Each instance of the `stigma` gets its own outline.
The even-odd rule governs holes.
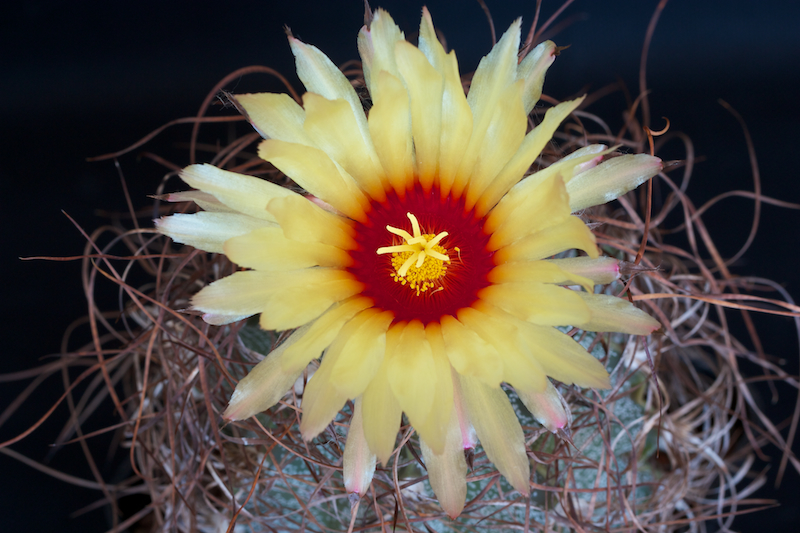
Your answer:
[[[446,263],[450,262],[446,249],[439,244],[449,233],[445,231],[435,234],[422,234],[418,220],[410,211],[407,215],[411,223],[413,235],[402,229],[387,225],[387,231],[402,238],[403,244],[377,248],[377,254],[392,254],[391,264],[394,270],[391,275],[394,281],[404,285],[408,285],[418,296],[441,284],[441,279],[445,276],[447,269]]]

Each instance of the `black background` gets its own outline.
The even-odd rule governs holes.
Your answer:
[[[171,119],[193,115],[212,86],[227,73],[247,65],[265,64],[285,73],[299,90],[282,25],[290,25],[296,36],[326,51],[337,64],[357,57],[355,36],[363,21],[363,7],[357,0],[337,2],[164,2],[146,1],[80,2],[33,0],[19,4],[0,19],[0,178],[3,256],[0,266],[4,287],[1,374],[32,368],[58,352],[62,331],[86,312],[77,263],[22,262],[20,256],[81,254],[85,241],[62,212],[62,208],[88,231],[107,221],[94,211],[126,209],[117,172],[111,162],[87,163],[84,158],[121,149]],[[799,202],[800,115],[797,97],[800,81],[800,3],[789,1],[702,2],[695,0],[671,0],[662,14],[652,44],[647,75],[654,129],[666,115],[674,129],[686,132],[705,161],[697,165],[689,192],[696,205],[728,189],[752,190],[752,178],[743,135],[734,118],[716,102],[722,97],[742,114],[752,134],[766,196]],[[559,45],[571,44],[549,71],[544,92],[557,98],[566,98],[622,79],[635,96],[639,61],[645,30],[657,2],[635,0],[598,2],[583,0],[570,5],[559,20],[572,22],[553,38]],[[7,531],[103,531],[108,527],[103,510],[70,519],[69,514],[101,497],[100,492],[69,486],[0,454],[0,520]],[[765,205],[759,235],[744,259],[732,269],[735,274],[764,276],[781,283],[795,296],[799,296],[798,254],[800,213]],[[492,45],[487,22],[477,1],[428,1],[434,22],[457,52],[462,72],[471,71]],[[729,198],[707,216],[708,225],[723,255],[732,256],[746,239],[753,211],[752,201]],[[798,522],[799,477],[791,468],[780,491],[768,486],[756,495],[780,498],[781,508],[739,518],[734,527],[747,532],[770,524],[780,529]],[[120,159],[136,207],[145,206],[166,171],[132,153]],[[787,359],[787,369],[797,375],[797,336],[789,319],[758,320],[767,352]],[[2,441],[23,431],[57,399],[62,385],[53,378],[0,431]],[[61,406],[48,423],[12,448],[37,461],[44,461],[68,410]],[[518,16],[531,23],[535,2],[487,0],[499,34]],[[387,7],[407,36],[417,31],[421,4],[392,0],[372,5]],[[47,459],[50,466],[84,478],[91,478],[76,444]],[[625,99],[618,93],[589,109],[606,119],[613,129],[620,125]],[[230,84],[230,91],[279,91],[277,82],[259,74]],[[151,144],[153,150],[173,156],[172,143],[188,140],[189,126],[177,126]],[[779,403],[767,409],[778,420],[790,414],[796,393],[783,386]],[[2,409],[23,389],[24,383],[2,384]],[[109,407],[87,425],[95,428],[114,421]],[[117,293],[109,284],[101,301],[112,307]],[[542,22],[561,4],[544,0]],[[97,451],[100,466],[109,481],[115,472]],[[771,481],[777,469],[777,451],[769,448]],[[109,441],[98,437],[91,445],[102,451]]]

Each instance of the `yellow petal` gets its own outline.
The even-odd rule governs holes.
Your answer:
[[[397,68],[395,57],[395,46],[398,41],[404,40],[404,34],[395,23],[389,13],[380,8],[375,11],[369,28],[362,28],[358,37],[358,47],[362,62],[365,79],[372,99],[374,103],[391,96],[384,94],[383,89],[377,82],[380,72],[384,71],[399,79],[399,72]]]
[[[231,208],[242,213],[258,218],[275,222],[274,217],[265,209],[271,199],[297,195],[288,189],[262,179],[223,170],[208,164],[189,165],[183,169],[180,175],[183,180],[191,186],[211,194],[221,202]]]
[[[244,272],[238,272],[216,281],[205,287],[192,298],[192,306],[200,311],[217,315],[238,315],[249,316],[261,312],[267,300],[274,290],[273,277],[272,273],[249,271]]]
[[[544,283],[550,283],[560,285],[572,285],[577,284],[581,285],[590,293],[593,289],[593,280],[568,271],[561,269],[557,263],[549,261],[525,261],[523,262],[506,263],[493,268],[488,277],[489,281],[496,284],[502,283],[530,281]]]
[[[436,366],[434,362],[431,347],[425,335],[424,328],[420,321],[414,320],[406,325],[400,338],[387,356],[389,382],[391,389],[412,425],[419,431],[423,428],[429,417],[433,404],[436,381]]]
[[[403,196],[413,180],[412,134],[410,116],[409,96],[401,81],[384,70],[376,73],[377,79],[372,85],[381,88],[382,98],[374,103],[369,115],[369,128],[376,151],[390,184],[399,195]]]
[[[476,204],[476,214],[483,217],[516,183],[520,181],[546,145],[552,138],[553,134],[567,116],[582,103],[585,97],[582,97],[573,101],[563,102],[552,108],[548,109],[541,124],[528,133],[516,153],[501,171],[485,189]],[[529,197],[535,193],[530,193],[523,198]]]
[[[619,279],[620,275],[619,268],[619,260],[609,257],[600,257],[595,259],[588,257],[572,257],[574,258],[554,259],[547,260],[547,262],[555,265],[574,276],[586,277],[596,284],[608,284]]]
[[[337,247],[344,250],[355,249],[354,232],[352,226],[344,219],[319,207],[309,200],[299,196],[276,199],[270,202],[267,208],[280,225],[288,239],[305,243],[321,243]]]
[[[194,202],[204,210],[217,213],[235,213],[236,211],[230,208],[221,202],[211,194],[197,190],[188,190],[166,194],[166,201],[171,202]]]
[[[441,73],[444,79],[444,86],[441,105],[441,137],[439,143],[439,162],[438,181],[441,194],[445,197],[449,192],[472,133],[473,121],[472,113],[462,86],[455,51],[446,54],[436,35],[428,9],[424,7],[420,26],[419,49],[423,52],[435,69]]]
[[[364,496],[372,480],[376,464],[376,457],[369,449],[363,430],[361,399],[359,396],[354,402],[353,412],[348,430],[343,457],[343,478],[345,487],[348,494],[353,493]]]
[[[570,216],[569,197],[562,179],[559,175],[554,175],[543,183],[518,207],[510,213],[491,235],[487,248],[493,251],[512,243],[526,236],[556,225],[562,222]]]
[[[303,109],[295,100],[285,93],[257,93],[255,94],[240,94],[233,97],[237,106],[263,138],[272,138],[295,143],[309,145],[313,144],[306,134],[303,128],[305,113]]]
[[[499,387],[489,387],[477,378],[461,375],[459,379],[470,421],[473,423],[479,439],[489,459],[513,487],[525,496],[529,494],[530,467],[526,452],[523,432],[516,415],[504,391]]]
[[[556,53],[556,45],[551,41],[546,41],[541,43],[528,53],[519,65],[517,71],[517,79],[523,79],[525,83],[523,94],[524,107],[526,115],[529,114],[541,96],[545,74],[550,65],[554,62]]]
[[[455,411],[451,411],[446,428],[446,440],[442,452],[438,454],[428,445],[424,439],[420,439],[420,444],[428,475],[431,486],[442,507],[451,519],[455,519],[464,508],[467,490],[466,483],[467,466],[461,440],[461,434],[457,417]]]
[[[576,151],[553,164],[525,178],[510,189],[498,202],[488,215],[483,229],[489,233],[493,232],[513,210],[517,208],[529,195],[534,194],[537,187],[553,175],[558,174],[563,178],[566,184],[572,178],[574,173],[586,164],[593,165],[606,154],[612,152],[615,148],[609,149],[602,145],[590,145]]]
[[[405,41],[398,41],[396,45],[396,58],[398,67],[409,93],[412,127],[416,160],[417,176],[424,190],[427,191],[431,189],[438,170],[439,149],[442,121],[442,96],[444,87],[442,75],[430,64],[424,54],[416,47]]]
[[[375,308],[364,310],[346,324],[328,349],[327,354],[337,354],[336,363],[332,370],[331,378],[337,389],[349,398],[354,398],[362,394],[378,370],[383,361],[386,350],[386,332],[393,318],[393,314],[388,311],[381,312]]]
[[[464,308],[458,311],[459,320],[475,332],[485,341],[495,347],[500,356],[503,367],[503,381],[521,389],[539,392],[545,390],[547,379],[543,370],[536,361],[521,351],[521,342],[515,327],[503,320],[499,320],[489,312],[482,312],[473,308]]]
[[[663,162],[658,158],[643,154],[635,155],[625,155],[610,159],[591,169],[581,173],[567,183],[567,187],[570,197],[570,205],[573,212],[609,202],[634,189],[663,170]]]
[[[331,379],[331,370],[335,363],[335,357],[330,357],[326,354],[323,358],[320,366],[307,383],[304,391],[301,405],[303,412],[300,425],[300,430],[303,438],[307,441],[311,440],[324,430],[333,420],[346,402],[347,397],[336,389]]]
[[[567,250],[575,248],[585,251],[591,257],[596,259],[599,255],[595,242],[595,236],[581,220],[574,216],[570,216],[561,223],[524,238],[499,250],[495,254],[495,262],[499,264],[515,261],[544,259]]]
[[[362,103],[351,83],[332,61],[317,48],[290,37],[289,43],[296,60],[297,74],[308,92],[315,93],[331,100],[343,99],[349,103],[361,136],[367,143],[369,139],[369,132]]]
[[[318,197],[349,217],[364,222],[365,218],[364,208],[369,203],[350,175],[341,172],[324,152],[316,148],[277,140],[270,139],[260,142],[258,153],[261,158],[271,163],[310,193]]]
[[[241,266],[258,270],[291,270],[315,266],[338,267],[347,267],[353,262],[348,253],[338,248],[324,244],[314,243],[303,243],[285,238],[282,228],[277,227],[268,227],[254,230],[249,233],[228,239],[224,245],[224,251],[230,260]]]
[[[562,396],[548,379],[547,388],[544,392],[517,391],[519,398],[537,421],[550,431],[555,433],[560,429],[568,428],[571,423],[572,417],[568,406]]]
[[[588,331],[617,332],[639,335],[648,335],[660,327],[660,323],[648,314],[641,310],[625,299],[602,294],[581,294],[582,298],[591,311],[591,319],[586,323],[582,324],[581,328]]]
[[[274,223],[265,220],[236,213],[212,212],[200,212],[193,214],[177,214],[154,220],[156,228],[160,233],[168,236],[178,243],[186,244],[205,251],[215,253],[223,253],[223,243],[229,239],[246,234],[259,228],[274,226]]]
[[[313,93],[306,93],[303,98],[306,115],[304,129],[313,142],[335,162],[342,166],[361,188],[375,200],[381,202],[385,200],[384,186],[382,181],[385,177],[371,142],[371,138],[366,139],[362,138],[352,111],[346,100],[329,100]]]
[[[364,285],[356,280],[347,272],[332,270],[340,274],[339,279],[328,280],[317,276],[309,275],[322,268],[315,268],[302,271],[310,273],[296,283],[282,283],[269,297],[265,303],[259,323],[264,330],[284,330],[294,328],[307,323],[317,318],[334,303],[344,300],[360,292]]]
[[[426,443],[438,454],[443,453],[447,434],[447,427],[450,422],[454,400],[452,377],[453,370],[448,358],[441,332],[441,326],[437,323],[430,323],[425,330],[425,334],[431,347],[435,368],[436,382],[434,390],[433,408],[428,419],[420,430],[420,434],[425,436]]]
[[[578,292],[562,287],[542,283],[530,282],[514,282],[491,285],[479,291],[479,297],[491,305],[504,310],[521,319],[536,324],[549,326],[568,325],[576,326],[588,322],[592,315]]]
[[[472,80],[467,99],[473,115],[473,128],[471,137],[453,184],[453,193],[458,197],[466,186],[483,145],[489,126],[495,115],[495,111],[503,96],[507,96],[508,86],[515,82],[517,66],[517,54],[519,46],[521,20],[517,19],[510,27],[488,55],[482,58]],[[521,105],[521,86],[519,90],[519,107],[523,114],[522,119],[526,120]]]
[[[357,313],[372,306],[372,301],[364,297],[355,297],[348,300],[335,304],[311,325],[307,333],[292,346],[288,348],[281,362],[283,370],[289,372],[296,372],[302,370],[313,359],[319,357],[323,350],[329,346],[344,325],[348,321]]]
[[[388,330],[386,339],[387,347],[387,356],[370,384],[365,391],[362,397],[362,407],[364,434],[370,449],[374,452],[380,462],[386,465],[393,451],[401,420],[402,410],[391,388],[388,372],[388,362],[391,351],[395,349],[400,336],[403,330],[402,324],[396,324]]]
[[[242,420],[268,409],[278,402],[295,382],[302,371],[287,371],[282,368],[281,362],[286,350],[305,334],[308,328],[299,328],[261,361],[238,383],[231,397],[228,406],[222,416],[226,420]]]
[[[482,380],[491,386],[498,386],[503,376],[503,367],[500,357],[495,348],[485,341],[476,333],[451,316],[447,315],[440,320],[441,326],[441,331],[449,361],[458,373],[475,377]]]

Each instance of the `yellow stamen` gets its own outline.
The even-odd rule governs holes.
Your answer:
[[[435,282],[445,275],[447,268],[444,263],[450,261],[446,249],[438,244],[448,235],[448,231],[437,234],[422,234],[417,218],[412,213],[406,213],[412,225],[413,236],[404,230],[387,225],[386,229],[391,233],[404,239],[404,244],[378,248],[377,254],[392,253],[392,265],[395,271],[391,276],[395,281],[404,285],[408,284],[411,289],[415,291],[417,296],[436,286]],[[437,292],[440,288],[432,292]]]

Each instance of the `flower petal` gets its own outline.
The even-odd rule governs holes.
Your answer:
[[[370,111],[368,122],[370,131],[375,148],[388,180],[397,193],[403,197],[413,175],[412,134],[410,115],[410,106],[408,93],[400,80],[385,71],[379,71],[377,75],[377,81],[373,84],[381,88],[383,98],[375,102]]]
[[[362,408],[364,433],[370,449],[374,452],[380,462],[386,466],[393,451],[401,420],[402,410],[391,388],[388,372],[388,362],[391,358],[393,351],[398,348],[397,344],[403,330],[400,324],[395,324],[388,330],[386,340],[387,352],[382,365],[362,396]]]
[[[528,133],[516,153],[497,176],[487,186],[476,203],[476,212],[478,216],[483,216],[519,181],[534,162],[560,125],[583,101],[585,96],[575,100],[563,102],[552,108],[548,109],[541,124]],[[525,195],[526,198],[534,195]]]
[[[436,382],[434,389],[434,406],[427,421],[420,430],[420,434],[425,436],[425,440],[433,451],[438,454],[443,453],[447,434],[447,430],[454,404],[454,395],[452,377],[453,370],[447,355],[440,325],[436,323],[431,323],[426,326],[425,335],[431,347],[435,368]]]
[[[271,199],[297,195],[286,188],[256,177],[244,175],[220,169],[212,165],[206,164],[189,165],[181,171],[180,176],[186,183],[195,188],[211,194],[224,204],[237,211],[258,218],[275,222],[274,217],[265,209]]]
[[[571,216],[559,224],[523,238],[495,252],[495,262],[499,264],[515,261],[544,259],[567,250],[575,248],[585,251],[590,257],[595,258],[599,256],[594,235],[580,219],[575,216]]]
[[[593,168],[579,174],[567,182],[567,190],[570,196],[570,206],[573,212],[609,202],[634,189],[663,170],[663,162],[658,158],[643,154],[635,155],[625,155],[610,159]]]
[[[264,138],[273,138],[288,142],[313,145],[303,128],[305,113],[302,107],[286,93],[257,93],[255,94],[240,94],[233,97],[237,106],[260,135]]]
[[[409,93],[410,101],[412,132],[414,141],[417,177],[424,191],[430,191],[438,170],[439,153],[442,122],[442,98],[444,87],[442,75],[430,64],[424,54],[416,47],[405,41],[397,41],[396,46],[396,58],[398,67]]]
[[[570,285],[579,284],[590,293],[593,289],[593,280],[562,269],[557,262],[549,261],[529,261],[506,263],[495,267],[489,274],[488,281],[498,284],[503,283],[528,281],[561,285]]]
[[[441,317],[440,324],[447,355],[451,364],[459,374],[472,376],[482,380],[491,386],[498,386],[503,377],[503,366],[496,349],[481,338],[478,334],[450,315]]]
[[[281,361],[287,349],[307,333],[307,326],[298,329],[254,367],[237,385],[227,407],[222,416],[226,420],[242,420],[268,409],[278,402],[295,382],[302,371],[287,371],[282,368]]]
[[[349,217],[363,222],[366,220],[364,210],[368,202],[349,174],[336,167],[333,161],[322,150],[304,145],[269,139],[261,142],[258,149],[259,157],[271,163],[310,193],[318,197]]]
[[[235,213],[236,211],[226,206],[211,194],[197,190],[188,190],[166,194],[166,201],[175,203],[178,202],[194,202],[205,211],[225,213]]]
[[[323,209],[311,201],[298,195],[274,200],[269,203],[267,209],[277,221],[288,239],[305,243],[321,243],[337,247],[344,250],[349,250],[355,248],[355,243],[352,237],[354,233],[352,228],[345,219]]]
[[[335,304],[321,316],[311,325],[306,334],[293,345],[288,348],[281,362],[284,372],[300,371],[307,366],[310,361],[320,356],[323,350],[329,346],[339,333],[344,324],[362,310],[372,306],[372,301],[364,297],[355,297],[348,300]]]
[[[373,478],[376,465],[376,457],[369,449],[363,430],[361,399],[360,397],[354,400],[353,412],[347,433],[347,437],[343,457],[343,478],[345,487],[348,494],[353,493],[363,496],[366,492]]]
[[[589,321],[592,316],[587,305],[581,298],[580,293],[566,288],[548,284],[532,282],[514,282],[491,285],[481,290],[478,295],[483,300],[493,306],[504,310],[521,319],[535,324],[547,326],[572,325],[581,325]]]
[[[327,350],[326,354],[336,354],[336,363],[331,372],[331,379],[337,389],[349,398],[355,398],[362,394],[378,370],[383,361],[386,349],[386,333],[394,315],[388,311],[381,312],[378,308],[371,308],[363,311],[347,323]]]
[[[274,226],[274,223],[261,219],[237,213],[223,212],[200,212],[193,214],[177,214],[161,218],[154,221],[157,230],[173,239],[177,243],[186,244],[205,251],[215,253],[223,253],[223,243],[229,239],[245,234],[260,228]]]
[[[470,421],[474,424],[479,439],[489,459],[514,488],[524,495],[529,495],[530,464],[527,456],[523,432],[516,415],[503,389],[499,387],[489,387],[477,378],[459,375],[460,386],[463,393]]]
[[[517,389],[517,393],[520,399],[536,420],[551,432],[555,433],[560,429],[568,428],[571,423],[572,419],[571,413],[568,405],[558,390],[554,386],[548,379],[546,391],[542,392],[521,391]]]
[[[517,79],[525,79],[525,87],[523,93],[523,98],[525,114],[529,114],[541,96],[545,75],[548,69],[555,59],[556,53],[556,45],[551,41],[546,41],[541,43],[528,53],[520,63],[517,70]]]
[[[365,139],[359,134],[358,126],[348,102],[342,99],[330,100],[313,93],[306,93],[303,97],[306,114],[304,129],[315,145],[323,151],[335,162],[342,166],[361,188],[376,201],[381,202],[385,200],[383,171],[369,137]]]
[[[431,486],[442,507],[451,519],[455,519],[464,508],[467,490],[466,483],[467,466],[461,441],[461,434],[457,417],[455,411],[451,411],[445,433],[445,444],[442,452],[438,454],[428,445],[424,439],[420,439],[420,445]]]
[[[395,23],[389,13],[380,8],[375,10],[369,28],[362,28],[358,37],[358,47],[361,58],[364,75],[371,97],[374,103],[392,96],[383,93],[383,88],[376,83],[382,70],[399,79],[399,72],[397,68],[395,56],[395,46],[398,41],[404,40],[404,34]]]
[[[591,319],[580,327],[585,330],[590,331],[615,332],[627,333],[637,335],[648,335],[662,326],[660,323],[648,314],[641,310],[625,299],[602,294],[584,294],[580,295],[591,311]]]
[[[575,276],[583,277],[587,278],[596,284],[608,284],[619,279],[620,274],[619,269],[619,262],[616,258],[606,257],[593,258],[587,257],[572,257],[574,258],[554,259],[550,259],[546,261]]]
[[[349,254],[336,247],[318,243],[303,243],[286,238],[282,229],[276,226],[257,229],[249,233],[231,238],[225,241],[223,249],[230,260],[243,267],[259,270],[281,271],[299,269],[314,266],[337,267],[348,267],[352,262]]]
[[[300,430],[304,440],[309,441],[318,435],[330,424],[347,401],[347,397],[336,388],[331,378],[331,371],[336,362],[334,356],[330,357],[326,354],[317,370],[310,378],[303,392],[302,402],[301,406],[303,411],[300,426]]]
[[[192,298],[192,306],[201,311],[215,315],[235,315],[250,316],[261,312],[267,299],[274,290],[273,273],[250,271],[236,272],[231,275],[216,281],[205,287]]]

